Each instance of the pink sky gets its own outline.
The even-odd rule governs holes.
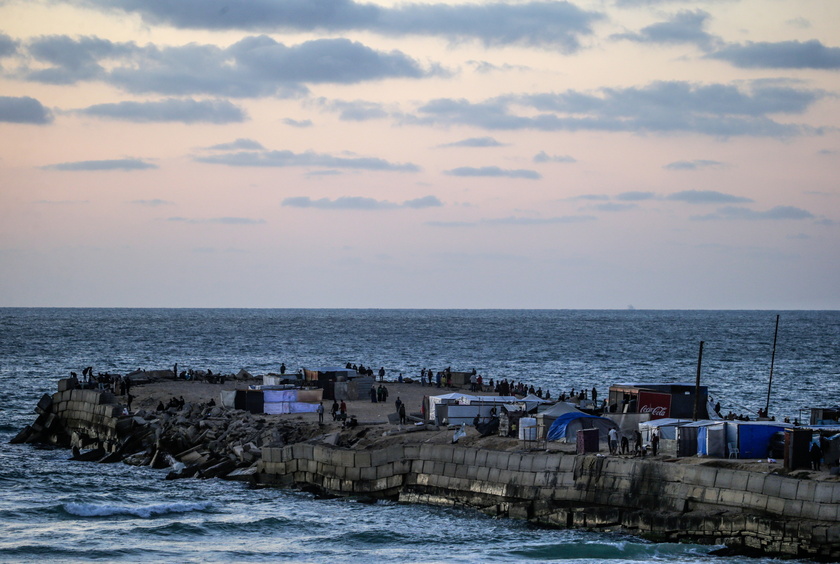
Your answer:
[[[371,3],[348,0],[302,1],[8,0],[0,8],[0,306],[519,308],[837,309],[840,305],[840,2],[775,0]]]

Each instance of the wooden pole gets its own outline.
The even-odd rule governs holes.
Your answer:
[[[700,382],[701,372],[702,358],[704,342],[700,341],[698,362],[697,367],[695,389],[694,405],[693,420],[696,421],[698,420],[700,397]]]
[[[765,408],[765,416],[769,417],[769,406],[770,400],[775,356],[777,339],[780,315],[777,314],[772,353],[771,358],[770,377],[769,377],[767,397]]]

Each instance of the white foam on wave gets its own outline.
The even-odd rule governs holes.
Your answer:
[[[184,513],[207,510],[212,504],[208,502],[187,503],[183,502],[174,502],[140,506],[117,505],[105,504],[101,505],[86,503],[68,503],[63,506],[64,510],[70,514],[82,517],[102,517],[124,515],[145,518],[174,513]]]

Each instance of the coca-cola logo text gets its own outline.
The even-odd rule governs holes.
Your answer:
[[[646,405],[640,408],[640,413],[649,413],[653,416],[660,417],[665,417],[667,414],[667,408],[662,406],[652,406]]]

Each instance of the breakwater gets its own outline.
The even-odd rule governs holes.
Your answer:
[[[424,443],[410,433],[351,447],[345,437],[325,436],[302,423],[200,405],[129,415],[113,395],[95,390],[67,389],[68,384],[60,383],[60,391],[39,400],[36,421],[15,439],[21,442],[40,442],[81,450],[83,459],[163,466],[183,465],[169,477],[214,477],[248,479],[254,483],[301,487],[333,495],[385,498],[411,502],[472,507],[493,515],[527,519],[542,525],[599,530],[619,530],[657,540],[695,541],[725,545],[738,551],[839,560],[840,556],[840,482],[802,479],[806,473],[787,476],[730,468],[727,461],[663,461],[537,451],[507,451],[459,445]]]
[[[490,514],[525,519],[546,525],[602,530],[621,530],[659,540],[688,541],[723,544],[738,551],[832,559],[840,558],[840,483],[814,481],[713,466],[651,460],[541,452],[504,452],[449,445],[406,444],[359,452],[322,444],[307,443],[264,449],[258,475],[262,480],[280,483],[315,486],[330,494],[384,496],[402,501],[474,507]]]

